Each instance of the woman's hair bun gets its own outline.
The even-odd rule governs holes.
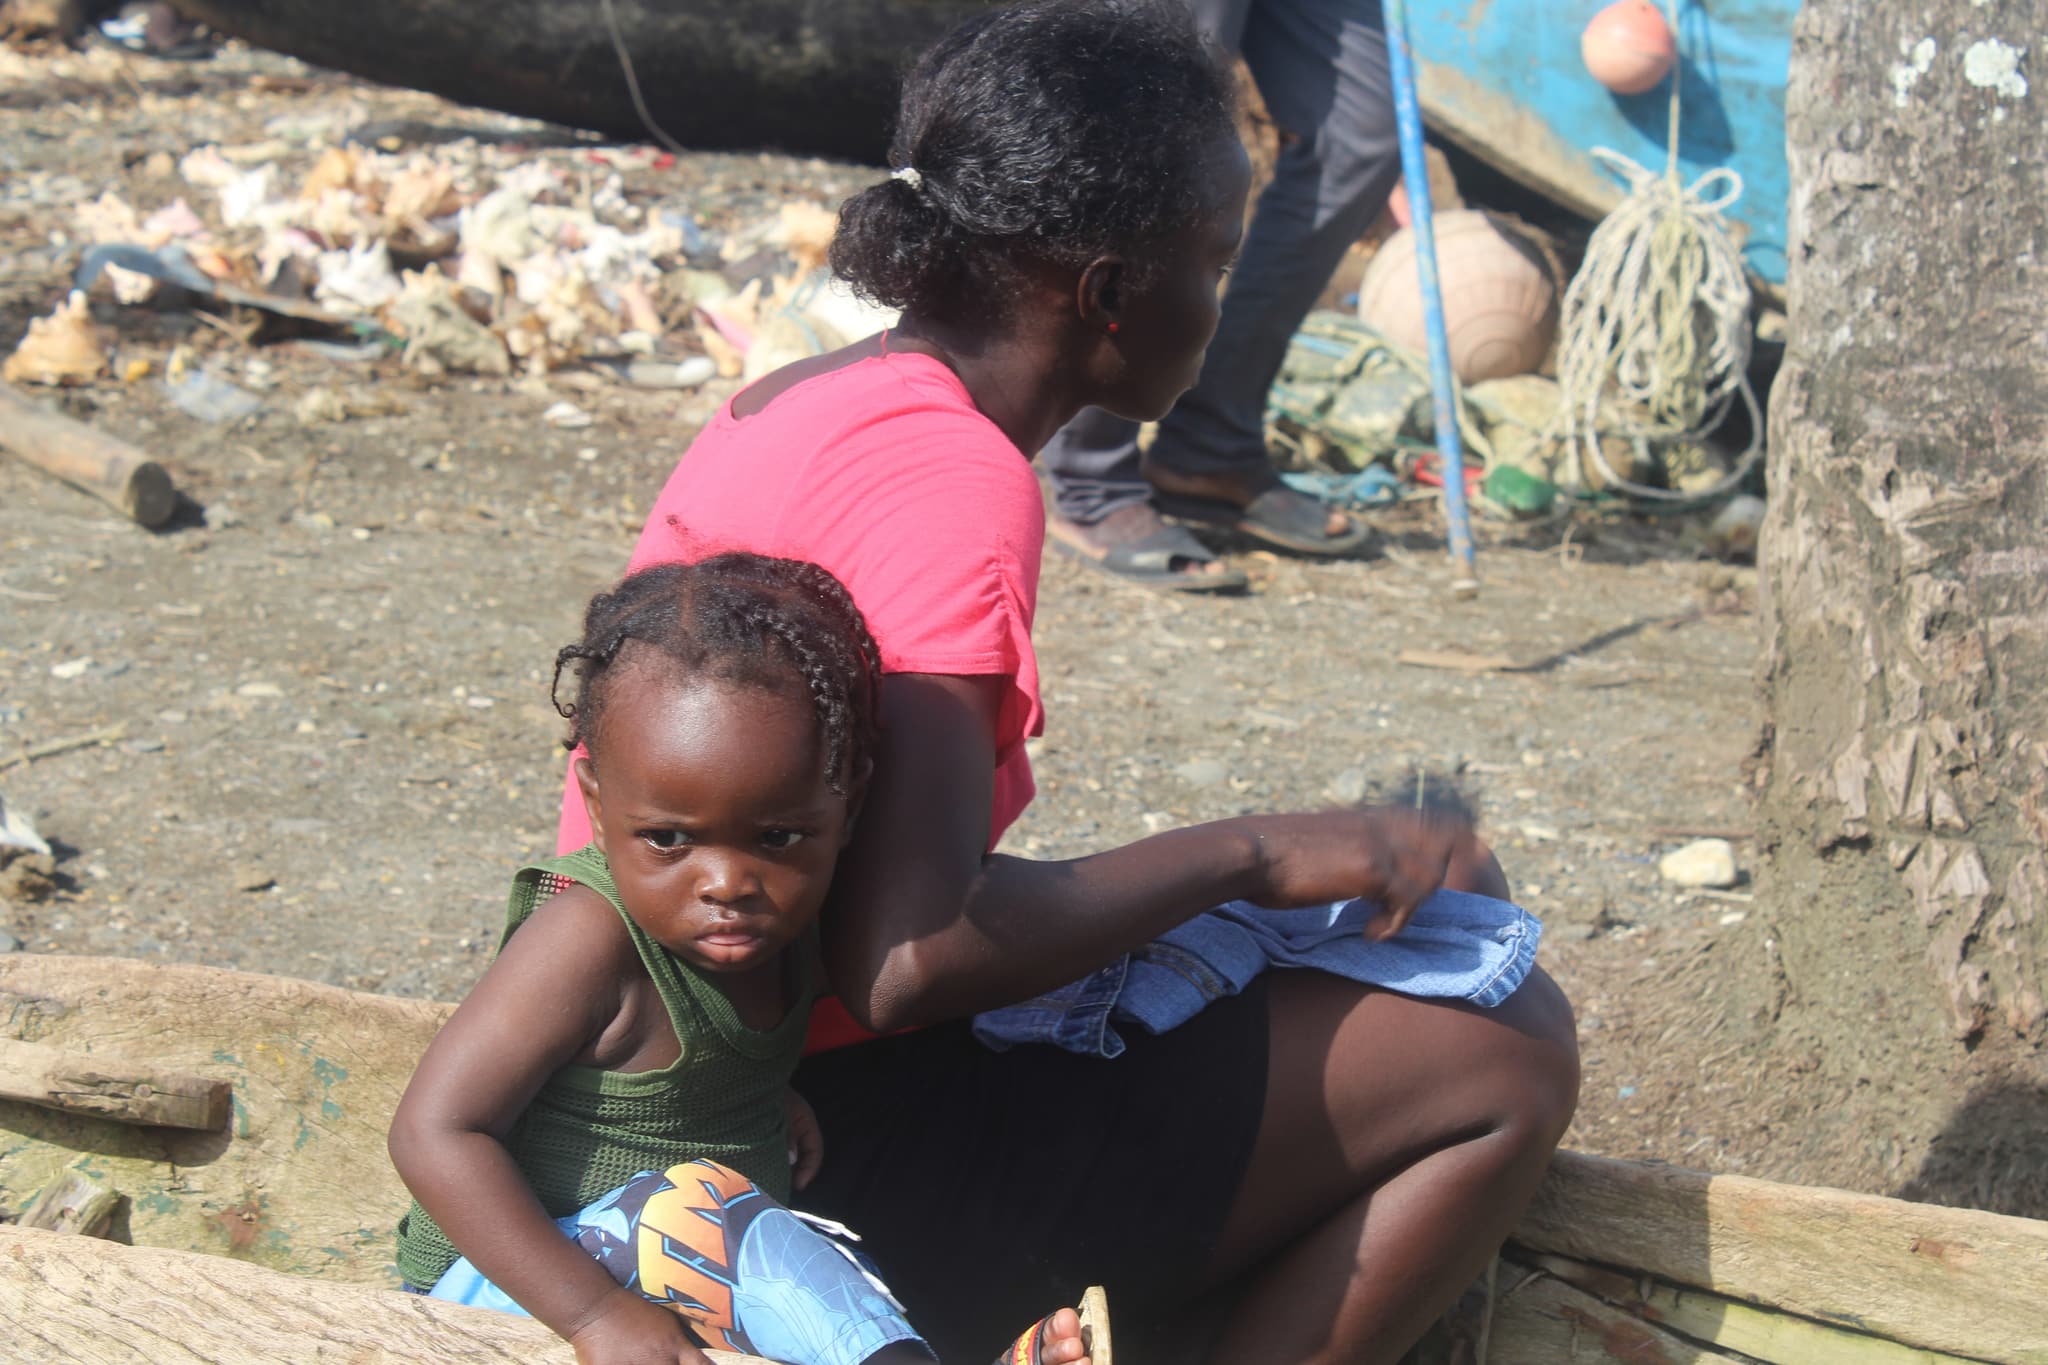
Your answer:
[[[904,83],[889,163],[900,171],[846,201],[831,252],[832,267],[860,293],[881,304],[934,316],[985,312],[1013,298],[1017,269],[1030,259],[1080,267],[1108,252],[1132,253],[1198,220],[1209,204],[1206,176],[1218,139],[1234,135],[1231,80],[1213,48],[1199,35],[1185,7],[1170,0],[1026,0],[980,13],[952,29],[917,60]]]

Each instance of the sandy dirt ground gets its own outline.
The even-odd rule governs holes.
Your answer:
[[[647,506],[694,430],[736,386],[724,380],[690,392],[635,389],[574,369],[540,377],[422,379],[393,357],[347,364],[280,340],[247,344],[184,308],[122,307],[97,294],[91,309],[115,349],[116,375],[61,394],[65,411],[153,452],[190,500],[169,528],[151,533],[21,464],[0,458],[0,790],[57,849],[55,888],[13,885],[0,909],[0,947],[210,963],[414,996],[457,997],[488,960],[511,867],[550,845],[564,766],[546,690],[554,649],[573,638],[582,602],[619,572]],[[1225,545],[1255,583],[1243,599],[1173,599],[1112,581],[1049,551],[1038,626],[1049,726],[1035,747],[1042,797],[1007,840],[1031,856],[1073,855],[1187,821],[1407,793],[1418,771],[1462,785],[1527,905],[1548,923],[1541,959],[1576,1001],[1587,1070],[1571,1147],[1771,1175],[1771,1131],[1788,1098],[1724,1054],[1698,977],[1757,887],[1703,896],[1660,881],[1655,860],[1696,833],[1731,834],[1746,860],[1743,760],[1755,737],[1753,584],[1749,572],[1702,560],[1680,524],[1588,515],[1534,529],[1481,525],[1479,597],[1455,601],[1434,511],[1421,505],[1384,518],[1390,549],[1376,561],[1322,565]],[[192,193],[172,169],[195,146],[262,146],[289,178],[348,130],[370,119],[410,119],[513,138],[518,155],[578,162],[587,147],[517,148],[523,125],[243,51],[206,62],[9,57],[0,93],[0,345],[61,300],[78,253],[72,211],[111,190],[145,213]],[[703,156],[627,174],[628,199],[690,202],[704,225],[732,229],[796,199],[831,206],[877,170],[766,156]],[[171,404],[161,375],[180,346],[263,398],[255,416],[210,425]],[[1467,672],[1402,664],[1403,652],[1455,649],[1512,662],[1515,671]],[[348,419],[305,425],[296,409],[316,387],[340,396]],[[551,428],[541,414],[569,400],[596,419],[582,430]]]

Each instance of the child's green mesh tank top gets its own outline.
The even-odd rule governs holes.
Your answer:
[[[604,856],[592,845],[572,853],[524,867],[516,873],[500,947],[537,907],[573,881],[601,893],[618,911],[669,1013],[681,1049],[679,1059],[666,1069],[626,1074],[571,1065],[550,1078],[508,1136],[507,1148],[550,1217],[566,1216],[639,1173],[703,1157],[736,1169],[778,1200],[788,1200],[790,1176],[784,1092],[801,1054],[816,977],[811,934],[795,945],[801,955],[798,1002],[772,1031],[753,1030],[741,1023],[728,1000],[692,967],[656,943],[624,911]],[[397,1266],[406,1283],[430,1288],[460,1255],[416,1201],[399,1225]]]

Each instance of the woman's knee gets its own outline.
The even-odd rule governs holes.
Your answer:
[[[1267,1104],[1305,1132],[1324,1122],[1361,1172],[1403,1157],[1402,1142],[1428,1147],[1487,1134],[1502,1136],[1515,1151],[1548,1152],[1561,1138],[1574,1115],[1579,1085],[1579,1061],[1572,1007],[1556,983],[1538,968],[1509,999],[1491,1009],[1416,1000],[1305,974],[1275,984],[1274,1054]],[[1433,1040],[1426,1050],[1390,1044],[1390,1040],[1422,1036]],[[1389,1124],[1393,1114],[1406,1114],[1409,1122]]]
[[[1490,1060],[1499,1080],[1502,1125],[1549,1149],[1561,1139],[1575,1113],[1580,1081],[1580,1069],[1575,1020],[1569,1000],[1548,974],[1537,968],[1509,1000],[1498,1008],[1509,1039]]]
[[[1512,900],[1511,887],[1502,867],[1492,850],[1484,841],[1474,838],[1468,849],[1457,854],[1446,871],[1444,885],[1450,889],[1490,896],[1502,900]]]

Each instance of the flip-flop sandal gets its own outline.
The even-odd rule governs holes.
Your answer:
[[[1113,1365],[1106,1294],[1100,1286],[1091,1286],[1085,1291],[1076,1309],[1081,1322],[1084,1345],[1088,1348],[1088,1365]],[[1039,1350],[1050,1315],[1028,1329],[997,1361],[995,1365],[1041,1365]]]
[[[1161,512],[1180,521],[1230,530],[1297,553],[1321,557],[1342,558],[1366,557],[1374,548],[1377,537],[1372,528],[1351,517],[1351,531],[1334,537],[1324,533],[1331,506],[1282,484],[1275,484],[1241,507],[1225,500],[1154,491],[1152,501]]]
[[[1190,572],[1185,565],[1207,566],[1216,563],[1216,556],[1184,527],[1163,526],[1137,541],[1112,547],[1099,547],[1086,540],[1084,528],[1054,518],[1048,525],[1048,532],[1056,549],[1107,575],[1138,584],[1175,592],[1213,594],[1243,592],[1248,586],[1249,579],[1235,568],[1220,572]]]

